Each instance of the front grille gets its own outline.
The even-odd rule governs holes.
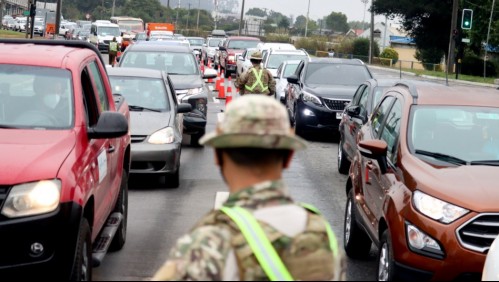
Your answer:
[[[323,98],[325,104],[328,109],[335,111],[343,111],[346,106],[350,101],[351,100],[347,100],[333,99]]]
[[[10,187],[11,186],[1,186],[0,184],[0,210],[2,209],[4,201],[6,200]]]
[[[147,137],[147,135],[132,135],[131,138],[131,143],[139,143],[144,141]]]
[[[108,40],[104,40],[104,42],[103,40],[104,44],[110,45],[108,44],[112,41]]]
[[[487,253],[490,247],[493,242],[499,235],[499,214],[481,214],[466,223],[460,227],[457,231],[457,235],[461,244],[466,248],[478,252],[483,253]]]

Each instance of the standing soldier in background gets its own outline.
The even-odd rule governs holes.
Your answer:
[[[276,88],[276,83],[271,73],[267,70],[261,67],[262,55],[261,51],[256,51],[251,55],[250,60],[253,65],[248,71],[243,74],[237,79],[235,83],[235,87],[240,88],[240,95],[251,94],[264,94],[270,96],[275,96]]]
[[[116,37],[113,37],[113,39],[109,44],[109,65],[114,66],[117,54],[118,54],[118,50],[120,50],[120,47],[118,42],[117,41]]]
[[[253,281],[260,280],[286,281],[297,280],[345,280],[344,256],[328,223],[315,208],[294,202],[282,178],[283,170],[289,167],[294,151],[306,148],[306,142],[292,133],[286,109],[275,99],[261,95],[246,95],[231,102],[227,107],[224,120],[218,124],[216,131],[203,137],[200,142],[215,148],[215,158],[230,192],[230,196],[221,209],[211,211],[186,235],[180,238],[170,253],[169,259],[152,279],[156,281],[165,280],[201,280],[222,281],[245,280]]]

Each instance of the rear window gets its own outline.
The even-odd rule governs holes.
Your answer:
[[[71,74],[68,70],[44,67],[9,65],[0,65],[0,128],[54,129],[68,129],[72,127],[74,123],[73,90]]]
[[[315,64],[309,64],[306,74],[305,82],[309,84],[336,85],[357,86],[361,84],[365,81],[371,78],[371,76],[366,67],[362,65],[354,65],[334,63],[319,63]]]
[[[152,69],[167,71],[169,75],[195,75],[200,73],[194,56],[192,53],[179,53],[157,52],[140,52],[128,51],[120,64],[121,67],[128,67]]]
[[[210,39],[208,42],[208,46],[211,47],[218,47],[220,42],[223,40],[221,39]]]
[[[272,69],[277,69],[280,65],[283,62],[289,60],[306,60],[308,57],[305,55],[299,54],[270,54],[269,57],[268,62],[266,67]]]
[[[118,93],[124,96],[129,106],[134,106],[141,107],[163,111],[170,111],[170,104],[167,95],[168,95],[162,79],[145,78],[139,77],[117,76],[110,76],[111,85],[113,89],[113,93]]]
[[[259,42],[260,41],[248,40],[232,40],[228,43],[228,47],[226,48],[233,49],[239,49],[256,48]]]

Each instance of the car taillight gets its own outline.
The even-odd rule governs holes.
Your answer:
[[[231,63],[235,63],[235,54],[233,53],[229,53],[228,56],[228,62]]]

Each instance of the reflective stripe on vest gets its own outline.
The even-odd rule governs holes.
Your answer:
[[[271,281],[293,281],[293,279],[286,267],[268,239],[260,225],[251,213],[244,209],[239,207],[228,208],[223,206],[220,210],[229,216],[237,225],[254,253],[260,265]]]
[[[110,42],[109,47],[110,51],[117,51],[118,47],[118,43],[116,42]]]
[[[255,76],[256,80],[254,84],[250,87],[246,85],[245,84],[245,89],[251,92],[257,87],[255,86],[261,86],[259,87],[263,90],[260,92],[264,92],[268,90],[268,86],[264,86],[262,80],[261,81],[263,74],[263,69],[260,69],[260,71],[258,74],[255,68],[251,68],[252,71]]]
[[[324,220],[330,244],[330,247],[333,253],[334,257],[338,257],[339,253],[338,252],[338,245],[336,237],[329,223],[325,220]],[[309,204],[304,203],[300,203],[301,206],[310,211],[318,215],[321,215],[320,211],[315,207]]]

